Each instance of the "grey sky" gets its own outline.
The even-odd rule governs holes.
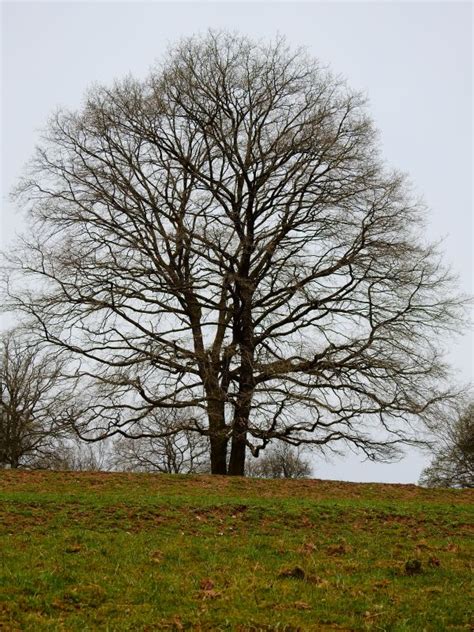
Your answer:
[[[423,196],[429,208],[429,240],[445,239],[446,260],[460,276],[461,287],[471,294],[473,273],[472,248],[473,229],[472,206],[472,6],[470,2],[349,2],[277,2],[220,2],[185,3],[95,2],[3,2],[2,7],[2,163],[1,172],[2,210],[0,227],[2,247],[8,246],[23,221],[6,197],[29,157],[49,114],[58,106],[79,108],[86,88],[95,82],[107,83],[128,73],[143,77],[155,59],[159,58],[171,42],[183,36],[213,28],[236,30],[256,38],[273,38],[277,33],[284,34],[293,46],[305,45],[310,53],[331,66],[333,71],[346,77],[352,87],[368,93],[371,113],[380,131],[383,154],[388,164],[409,173],[418,193]],[[334,459],[333,464],[318,463],[315,474],[323,478],[415,482],[427,458],[412,452],[402,463],[390,465],[361,464],[359,458]],[[472,381],[472,336],[452,345],[450,359],[461,381]]]

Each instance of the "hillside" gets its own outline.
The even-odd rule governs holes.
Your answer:
[[[171,476],[138,474],[4,471],[0,473],[1,574],[0,621],[1,630],[59,630],[242,630],[470,630],[468,588],[472,569],[473,491],[427,490],[410,485],[355,484],[324,481],[271,481],[203,476]]]

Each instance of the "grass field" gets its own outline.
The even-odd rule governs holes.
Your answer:
[[[324,481],[271,481],[203,476],[182,476],[0,471],[1,574],[0,629],[40,631],[137,630],[415,630],[471,630],[469,591],[473,564],[473,491],[426,490],[406,485],[353,484]]]

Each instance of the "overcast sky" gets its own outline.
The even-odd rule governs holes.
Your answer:
[[[232,29],[256,38],[273,38],[277,33],[284,34],[292,46],[306,45],[310,53],[329,65],[335,73],[345,76],[351,87],[365,92],[369,96],[370,110],[380,132],[383,154],[388,164],[409,173],[417,192],[423,196],[430,209],[428,235],[431,240],[445,239],[446,260],[459,275],[461,287],[471,294],[473,289],[472,144],[472,6],[470,2],[304,2],[219,2],[83,2],[2,2],[2,67],[1,182],[2,210],[0,228],[2,248],[10,245],[23,220],[7,196],[30,156],[49,115],[56,107],[79,108],[85,91],[93,82],[108,83],[129,73],[141,78],[175,39],[211,28]],[[332,463],[316,462],[316,477],[359,481],[416,482],[427,457],[412,451],[401,463],[387,465],[362,463],[356,456],[334,459]],[[465,336],[456,346],[453,342],[450,359],[460,381],[473,381],[473,337]]]

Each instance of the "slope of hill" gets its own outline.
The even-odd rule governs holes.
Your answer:
[[[427,490],[408,485],[355,484],[324,481],[271,481],[203,476],[172,476],[137,474],[4,471],[0,473],[0,517],[2,548],[0,614],[0,629],[37,631],[154,630],[411,630],[469,630],[469,582],[472,569],[473,491]]]

